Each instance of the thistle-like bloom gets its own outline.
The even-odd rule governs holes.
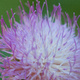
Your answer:
[[[31,7],[28,1],[27,7],[28,5],[29,9],[29,14],[26,13],[22,4],[23,3],[21,3],[23,10],[19,7],[20,13],[19,12],[20,18],[20,23],[19,23],[15,20],[13,11],[11,9],[12,15],[12,16],[10,19],[8,12],[7,13],[9,18],[10,26],[12,27],[8,28],[4,21],[3,16],[0,21],[1,23],[2,34],[0,36],[0,48],[1,52],[5,52],[9,54],[11,54],[11,56],[6,56],[2,53],[0,53],[0,63],[1,61],[0,68],[1,78],[4,80],[79,80],[80,78],[80,31],[79,27],[77,23],[78,17],[77,19],[74,13],[73,20],[72,22],[68,15],[66,12],[67,20],[61,11],[61,9],[60,5],[58,6],[54,6],[54,8],[50,17],[48,16],[49,14],[48,10],[47,1],[45,0],[45,1],[42,7],[43,8],[41,8],[38,0],[37,1],[36,10],[34,10],[34,2]],[[44,5],[45,4],[46,4],[47,10],[47,16],[46,14],[44,18],[42,15],[42,13]],[[65,20],[65,24],[61,24],[61,16],[62,14]],[[76,24],[78,28],[78,34],[79,35],[75,36],[75,28]],[[14,20],[14,23],[12,23],[12,20]]]

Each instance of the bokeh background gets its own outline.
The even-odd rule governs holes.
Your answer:
[[[74,11],[76,16],[80,15],[80,0],[47,0],[49,12],[50,14],[53,9],[53,5],[58,5],[60,2],[61,8],[62,6],[62,11],[63,13],[67,12],[72,20],[73,16],[73,12],[74,14]],[[13,10],[13,12],[17,13],[18,11],[18,6],[20,6],[20,1],[19,3],[20,0],[0,0],[0,20],[2,15],[3,15],[3,17],[7,25],[10,27],[8,20],[8,17],[6,11],[8,11],[10,15],[11,18],[11,7]],[[25,9],[28,13],[29,10],[28,7],[24,4],[28,1],[26,0],[21,0]],[[31,0],[27,0],[30,1],[30,4],[34,1],[35,7],[36,5],[36,0]],[[44,6],[43,14],[47,13],[46,12],[46,6]],[[40,4],[42,7],[42,5],[45,0],[40,0]],[[15,16],[17,21],[19,21],[19,17],[17,16]],[[80,18],[78,21],[79,27],[80,25]],[[0,34],[1,32],[1,24],[0,26]]]
[[[60,4],[62,8],[62,12],[65,12],[63,13],[67,12],[72,19],[73,17],[73,13],[74,11],[76,16],[78,16],[80,13],[80,0],[47,0],[48,4],[49,12],[50,14],[53,9],[53,5],[58,5],[60,2]],[[12,7],[13,11],[14,12],[18,12],[18,6],[20,6],[20,1],[19,3],[20,0],[0,0],[0,19],[2,14],[3,16],[3,17],[7,25],[9,26],[8,18],[6,12],[7,10],[9,13],[11,17],[11,10],[10,10]],[[34,1],[35,7],[36,5],[36,0],[25,0],[21,0],[24,6],[25,9],[28,13],[28,9],[26,5],[24,4],[28,1],[30,2],[30,4]],[[46,13],[46,6],[44,6],[43,14]],[[45,0],[40,0],[40,1],[41,7],[42,5]],[[17,21],[18,20],[20,19],[16,16],[15,15]],[[78,22],[80,26],[80,18],[78,21]],[[1,27],[0,30],[1,32]]]

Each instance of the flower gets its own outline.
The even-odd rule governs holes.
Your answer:
[[[12,27],[8,28],[7,26],[3,18],[3,16],[0,21],[1,23],[2,34],[0,34],[0,51],[1,49],[0,58],[0,63],[1,61],[0,68],[1,78],[4,80],[79,80],[80,78],[80,31],[79,27],[77,23],[79,16],[77,18],[74,13],[74,17],[72,22],[68,15],[66,12],[67,20],[66,19],[64,15],[61,11],[60,3],[58,6],[54,6],[54,8],[50,17],[49,16],[48,8],[47,4],[47,0],[44,2],[42,9],[41,10],[40,3],[38,0],[35,1],[37,1],[36,10],[34,10],[34,2],[31,7],[28,1],[27,4],[28,8],[29,6],[29,14],[26,13],[22,4],[23,3],[21,3],[23,10],[19,7],[20,13],[19,12],[20,19],[20,23],[17,22],[14,17],[15,13],[14,14],[11,8],[12,16],[10,19],[8,12],[7,13],[9,18],[10,26]],[[46,14],[44,18],[42,15],[42,12],[43,10],[44,4],[46,4],[47,10],[47,16]],[[78,28],[78,34],[79,35],[75,36],[75,29],[76,25]],[[63,15],[65,22],[63,25],[61,22],[61,15]],[[5,52],[11,55],[10,56],[6,56],[2,53]],[[14,19],[14,24],[13,22]]]

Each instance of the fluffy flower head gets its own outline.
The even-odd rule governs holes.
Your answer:
[[[78,17],[77,19],[74,13],[73,21],[73,23],[69,17],[69,16],[66,12],[67,20],[66,19],[64,15],[61,11],[60,3],[58,6],[54,6],[53,10],[50,17],[48,16],[49,12],[48,11],[47,0],[44,1],[42,8],[40,6],[40,2],[37,0],[36,10],[34,10],[34,2],[31,7],[28,1],[27,4],[28,8],[29,6],[29,14],[26,13],[22,4],[23,3],[21,3],[23,10],[19,7],[20,13],[19,12],[20,19],[20,23],[19,23],[15,20],[13,11],[11,9],[12,15],[12,16],[10,19],[8,12],[7,13],[9,18],[10,26],[12,27],[8,28],[4,21],[3,16],[0,21],[1,23],[2,34],[0,36],[0,48],[1,52],[5,52],[9,54],[11,54],[11,56],[6,56],[2,53],[0,53],[0,62],[3,64],[0,64],[0,68],[1,78],[4,80],[6,79],[11,80],[52,80],[79,80],[80,78],[80,31],[79,27],[77,23]],[[42,15],[42,12],[43,10],[44,4],[46,4],[47,10],[47,16],[46,14],[44,18]],[[62,14],[65,20],[65,24],[61,24],[61,16]],[[75,28],[76,24],[78,28],[78,34],[75,38]],[[14,23],[11,21],[14,20]]]

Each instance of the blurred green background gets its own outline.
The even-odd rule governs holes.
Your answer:
[[[53,9],[53,5],[58,5],[60,2],[61,8],[62,6],[62,11],[63,13],[67,12],[72,19],[73,17],[73,13],[74,11],[76,16],[80,15],[80,0],[47,0],[49,12],[50,14]],[[20,4],[19,0],[0,0],[0,18],[1,20],[1,15],[3,15],[3,17],[7,25],[9,26],[8,17],[6,11],[8,11],[10,15],[11,18],[11,10],[10,10],[12,7],[13,11],[14,12],[18,12],[18,6],[20,6]],[[26,11],[28,12],[28,10],[29,10],[25,4],[27,2],[27,0],[21,0],[23,4]],[[30,1],[30,4],[34,1],[35,7],[36,5],[36,0],[29,0],[28,1]],[[41,7],[42,5],[45,0],[40,0],[40,1]],[[44,13],[46,13],[46,6],[44,6],[43,14]],[[19,17],[15,16],[17,21],[19,21]],[[79,27],[80,25],[80,18],[78,21]],[[0,26],[0,34],[1,32],[1,24]]]
[[[64,13],[67,12],[70,15],[71,18],[73,18],[73,12],[75,12],[76,16],[78,16],[80,14],[80,0],[47,0],[48,4],[49,11],[51,13],[51,11],[53,10],[53,5],[58,5],[60,3],[62,8],[62,12],[64,12]],[[18,6],[20,6],[20,2],[19,2],[20,0],[0,0],[0,16],[3,15],[3,17],[7,25],[9,26],[8,18],[6,13],[6,11],[8,11],[11,17],[11,10],[10,10],[12,8],[13,9],[13,12],[18,12]],[[25,4],[27,1],[30,1],[30,5],[34,1],[34,3],[36,5],[36,0],[21,0],[24,6],[25,10],[28,11],[28,9],[27,6]],[[41,7],[43,3],[45,0],[40,0]],[[44,7],[43,13],[45,13],[46,12],[46,6]],[[78,20],[78,22],[80,26],[80,23],[79,23],[80,22],[80,19]],[[16,17],[17,20],[19,20],[19,18],[18,17]],[[0,30],[1,30],[1,27]],[[1,17],[0,17],[1,18]]]

